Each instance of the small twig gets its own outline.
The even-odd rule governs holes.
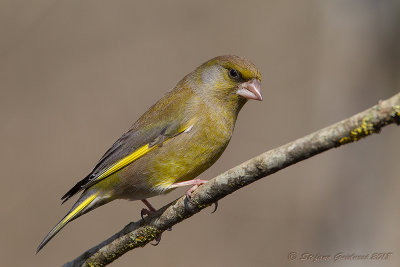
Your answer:
[[[377,105],[340,122],[296,140],[290,143],[264,153],[247,161],[216,177],[200,187],[193,193],[190,202],[184,196],[170,203],[151,215],[135,223],[130,223],[122,230],[113,236],[87,251],[77,258],[63,266],[104,266],[110,263],[131,249],[144,246],[170,227],[197,213],[222,198],[245,186],[286,167],[335,147],[359,140],[374,133],[379,133],[382,127],[393,123],[400,124],[400,92],[389,99],[382,101]]]

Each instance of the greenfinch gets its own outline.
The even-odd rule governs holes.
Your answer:
[[[250,61],[237,56],[229,55],[216,57],[204,63],[186,76],[169,92],[138,119],[128,131],[119,138],[103,156],[88,176],[79,182],[62,197],[63,203],[79,192],[84,191],[69,212],[47,235],[37,248],[37,252],[43,248],[67,223],[90,211],[115,199],[142,200],[148,208],[141,215],[155,210],[146,199],[169,192],[177,187],[191,185],[187,193],[190,198],[191,192],[206,181],[194,178],[211,166],[221,155],[230,141],[238,114],[241,109],[248,99],[262,100],[260,89],[261,76],[257,68]]]

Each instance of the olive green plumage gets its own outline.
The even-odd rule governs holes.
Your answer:
[[[139,118],[129,130],[117,140],[101,159],[89,175],[63,196],[64,202],[83,189],[82,194],[69,213],[53,229],[45,238],[39,246],[37,252],[59,231],[69,222],[83,214],[114,199],[141,200],[171,191],[171,186],[175,183],[193,179],[212,165],[221,155],[230,141],[238,113],[248,98],[261,100],[259,89],[260,73],[254,65],[245,59],[235,56],[221,56],[210,60],[200,66],[181,80],[176,86]],[[247,85],[253,81],[258,85],[258,90],[249,93],[247,86],[239,92],[240,86]]]

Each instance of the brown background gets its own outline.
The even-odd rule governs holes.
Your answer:
[[[231,144],[222,157],[202,178],[210,178],[257,154],[283,144],[356,113],[398,92],[400,87],[400,1],[335,0],[331,1],[178,1],[140,2],[130,1],[28,1],[0,0],[0,142],[1,182],[0,197],[1,229],[0,252],[1,266],[59,266],[117,231],[130,221],[138,219],[142,204],[138,202],[116,201],[87,214],[65,228],[38,255],[34,254],[37,245],[56,222],[70,209],[72,201],[60,206],[60,198],[67,190],[88,173],[103,153],[142,113],[185,75],[203,62],[217,55],[235,54],[247,57],[258,66],[262,74],[263,102],[249,102],[241,112]],[[333,266],[400,266],[400,163],[400,129],[391,125],[380,134],[309,159],[245,188],[221,201],[218,213],[210,215],[211,208],[174,227],[173,231],[165,233],[159,246],[134,250],[115,262],[114,266],[320,266],[322,262],[313,263],[287,260],[289,251],[334,255],[339,252],[362,254],[377,252],[393,252],[388,261],[366,261],[336,262]],[[182,189],[168,195],[151,199],[155,206],[160,207],[184,193]]]

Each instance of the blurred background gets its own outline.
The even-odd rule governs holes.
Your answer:
[[[132,220],[138,220],[143,204],[138,202],[115,201],[89,213],[68,225],[36,256],[36,247],[45,235],[66,214],[76,198],[60,207],[60,197],[91,170],[108,147],[145,111],[184,76],[205,61],[218,55],[235,54],[248,58],[258,66],[263,76],[262,84],[263,102],[248,102],[239,116],[235,132],[228,149],[217,163],[199,178],[208,179],[252,157],[355,114],[399,92],[400,84],[400,1],[379,0],[283,1],[137,1],[62,1],[48,0],[28,1],[0,0],[0,160],[1,164],[0,211],[0,266],[60,266],[115,233]],[[148,246],[129,252],[111,266],[275,266],[400,266],[400,163],[400,127],[389,126],[379,134],[314,157],[257,182],[222,200],[216,213],[211,215],[210,208],[174,227],[172,232],[166,232],[159,247]],[[394,253],[388,260],[316,261],[297,259],[304,253],[335,256],[339,252],[358,255],[386,252]],[[180,189],[168,195],[151,199],[154,206],[160,207],[182,195],[186,189]],[[290,252],[298,253],[296,260],[287,259]]]

